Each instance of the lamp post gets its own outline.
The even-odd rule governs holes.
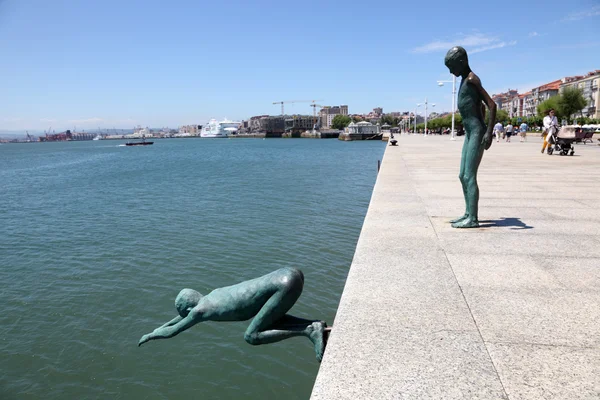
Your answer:
[[[425,102],[425,109],[424,126],[424,134],[426,137],[427,133],[427,119],[428,117],[427,112],[428,102],[426,97]],[[434,107],[435,107],[435,103],[432,103],[431,106]]]
[[[416,134],[417,118],[417,110],[421,105],[421,103],[418,103],[416,106],[414,116],[414,134]]]
[[[444,86],[444,83],[448,83],[452,82],[453,85],[452,90],[452,118],[451,135],[451,139],[449,140],[456,140],[455,137],[455,112],[456,106],[455,108],[456,90],[456,76],[451,76],[453,77],[452,81],[438,81],[438,86]]]

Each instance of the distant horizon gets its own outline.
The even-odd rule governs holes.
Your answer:
[[[93,127],[74,130],[73,127],[69,128],[57,129],[50,127],[52,132],[57,133],[69,130],[77,132],[81,132],[85,131],[95,133],[109,133],[114,130],[121,131],[130,131],[132,132],[139,127],[145,127],[151,130],[173,129],[177,129],[182,126],[189,125],[205,125],[206,123],[190,124],[181,124],[174,127],[168,126],[153,127],[140,125],[133,128],[103,127]],[[32,135],[43,135],[48,132],[48,129],[16,129],[12,130],[0,129],[0,139],[2,135],[15,136],[26,136],[28,133]],[[391,111],[386,112],[384,108],[383,113],[384,115],[397,112],[404,113],[406,112],[414,114],[414,110]],[[449,111],[443,111],[433,110],[428,112],[428,116],[434,113],[441,115],[451,112]],[[349,113],[349,115],[366,115],[373,111],[374,107],[371,111],[362,113]],[[290,114],[286,113],[286,115],[295,115],[312,116],[312,114]],[[421,117],[423,117],[424,111],[418,111],[417,114]],[[242,122],[250,119],[252,117],[248,117],[238,121]],[[281,114],[271,114],[268,116],[278,116]],[[267,114],[259,114],[262,115],[269,115]]]

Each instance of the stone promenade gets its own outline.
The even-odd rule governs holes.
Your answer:
[[[387,147],[358,243],[324,359],[312,393],[312,400],[353,399],[545,399],[600,399],[600,148],[597,144],[577,145],[575,157],[540,154],[541,138],[529,136],[529,142],[495,143],[484,155],[479,172],[481,229],[453,230],[448,221],[464,213],[464,202],[458,176],[462,138],[452,143],[447,136],[398,135],[399,147]]]

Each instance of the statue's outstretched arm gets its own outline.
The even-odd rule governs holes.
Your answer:
[[[160,339],[164,339],[173,337],[200,322],[199,314],[195,313],[193,310],[184,318],[178,317],[181,319],[172,325],[162,326],[154,330],[153,332],[143,336],[139,341],[138,346],[140,346],[145,343],[151,340]],[[175,319],[166,324],[171,324]]]
[[[160,326],[162,327],[166,327],[174,325],[183,319],[184,318],[178,315],[170,321]]]

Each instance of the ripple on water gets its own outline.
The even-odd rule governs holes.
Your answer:
[[[333,320],[376,177],[376,160],[382,158],[383,143],[344,143],[335,141],[284,140],[160,140],[155,147],[130,150],[95,142],[10,145],[0,147],[3,211],[0,217],[0,249],[3,253],[0,280],[0,398],[106,398],[115,399],[208,398],[308,398],[318,368],[310,342],[301,337],[267,346],[248,346],[242,338],[248,322],[204,323],[173,339],[152,342],[139,349],[136,345],[140,336],[175,316],[174,299],[181,287],[192,287],[204,293],[290,265],[303,269],[306,278],[304,293],[292,311],[294,315]]]

